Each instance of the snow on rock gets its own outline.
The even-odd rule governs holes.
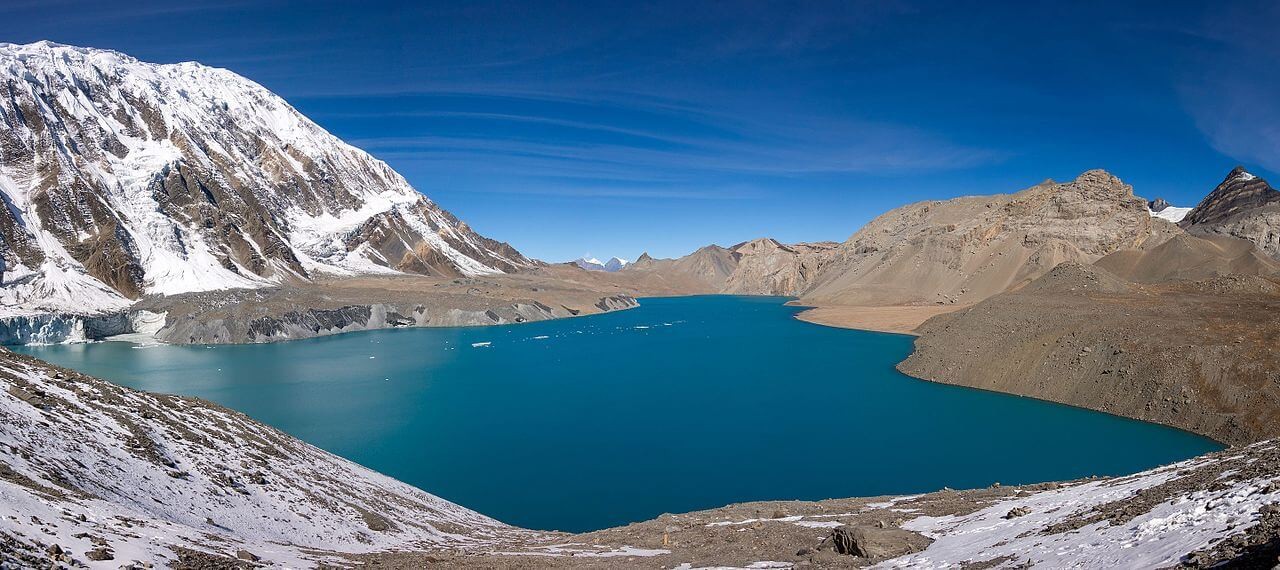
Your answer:
[[[1155,568],[1176,566],[1192,553],[1210,550],[1256,525],[1268,509],[1280,504],[1280,470],[1276,470],[1276,442],[1263,442],[1249,447],[1225,451],[1124,477],[1073,483],[999,502],[970,514],[915,518],[902,525],[903,529],[919,532],[935,540],[923,551],[884,562],[878,567],[947,568],[994,560],[1006,560],[1004,566],[1063,568]]]
[[[573,261],[572,263],[582,269],[592,271],[604,271],[605,269],[603,262],[596,258],[588,256],[584,256]]]
[[[28,555],[47,561],[52,544],[70,558],[93,567],[115,568],[132,561],[166,564],[175,560],[182,548],[234,558],[241,549],[279,566],[311,566],[340,554],[394,549],[481,548],[538,534],[515,529],[315,448],[230,410],[197,400],[137,392],[7,352],[0,352],[0,535],[7,536],[0,559]],[[94,561],[87,554],[100,548],[111,554],[112,561]]]
[[[629,261],[615,256],[609,259],[603,266],[605,271],[612,272],[620,271],[630,264]]]
[[[386,164],[334,137],[265,88],[229,71],[191,62],[163,65],[142,62],[118,52],[39,42],[26,45],[0,44],[0,73],[8,87],[0,106],[0,192],[9,206],[0,210],[0,316],[62,311],[83,315],[117,311],[141,295],[258,287],[325,273],[406,272],[457,276],[512,271],[530,262],[508,245],[485,238],[420,194]]]

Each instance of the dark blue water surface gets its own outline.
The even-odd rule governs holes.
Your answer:
[[[121,342],[22,348],[23,352],[134,388],[203,397],[243,412],[327,450],[504,521],[525,527],[581,531],[748,500],[833,498],[1033,482],[1133,472],[1221,448],[1212,441],[1174,429],[1035,400],[914,380],[893,367],[911,352],[911,337],[824,327],[796,321],[784,298],[710,296],[644,299],[639,309],[589,317],[498,327],[386,330],[267,345],[135,347]]]

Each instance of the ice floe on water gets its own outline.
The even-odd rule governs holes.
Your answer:
[[[488,347],[492,345],[491,341],[485,341],[483,342],[477,342],[471,343],[471,346],[475,348],[486,347]]]

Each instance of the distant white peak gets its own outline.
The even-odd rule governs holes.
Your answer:
[[[601,265],[604,263],[596,258],[587,256],[583,256],[576,261],[597,265]]]
[[[605,270],[610,272],[619,271],[631,263],[629,261],[615,256],[609,259],[604,265]]]

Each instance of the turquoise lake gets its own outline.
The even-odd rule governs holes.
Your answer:
[[[197,396],[231,407],[327,450],[509,523],[538,529],[591,530],[681,512],[752,500],[825,498],[907,493],[1129,473],[1222,448],[1210,440],[1174,429],[1035,400],[920,381],[901,374],[893,367],[911,352],[912,337],[823,327],[797,321],[785,298],[712,296],[643,299],[641,308],[596,316],[499,327],[383,330],[267,345],[138,347],[120,342],[15,349],[137,389]]]

